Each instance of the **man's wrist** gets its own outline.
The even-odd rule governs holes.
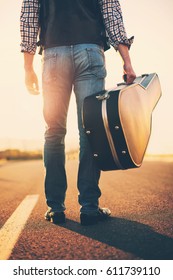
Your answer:
[[[33,63],[34,55],[31,54],[27,52],[24,52],[24,68],[26,72],[34,71],[33,70]]]
[[[24,68],[25,72],[29,72],[33,71],[33,65],[24,65]]]
[[[131,61],[129,51],[127,46],[122,44],[119,44],[118,46],[118,50],[121,56],[124,63],[125,64],[131,64]]]

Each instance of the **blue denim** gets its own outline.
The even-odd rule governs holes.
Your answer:
[[[60,212],[65,210],[65,198],[67,186],[67,181],[65,167],[65,148],[64,141],[66,133],[66,127],[67,115],[71,93],[74,92],[76,99],[78,119],[78,123],[80,147],[78,178],[77,185],[79,192],[78,200],[81,207],[81,213],[93,213],[98,210],[99,200],[101,193],[99,186],[100,171],[95,164],[85,132],[82,123],[82,116],[81,111],[84,98],[104,89],[104,86],[106,74],[104,52],[100,46],[93,44],[77,44],[79,45],[57,47],[49,48],[43,51],[43,71],[42,75],[43,87],[43,98],[44,104],[43,113],[47,125],[45,134],[44,157],[44,162],[46,170],[45,183],[45,192],[47,205],[54,211]]]

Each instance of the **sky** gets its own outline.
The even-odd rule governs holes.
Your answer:
[[[173,33],[172,29],[173,23],[173,0],[167,0],[163,1],[159,0],[120,0],[122,9],[124,22],[128,37],[134,35],[135,39],[130,51],[131,58],[134,70],[138,76],[144,73],[150,73],[155,72],[159,75],[162,91],[162,97],[153,112],[152,117],[152,131],[147,151],[150,154],[173,154],[173,110],[172,106],[173,102],[173,77],[172,73],[173,57],[172,53],[173,37]],[[20,51],[20,39],[19,24],[20,12],[22,0],[0,0],[0,32],[1,36],[0,51],[0,149],[7,148],[18,148],[25,149],[38,148],[42,147],[45,127],[45,125],[42,114],[42,96],[32,96],[26,91],[24,83],[23,56]],[[116,87],[116,84],[122,82],[122,61],[118,53],[113,48],[105,53],[107,70],[106,87],[108,89]],[[76,112],[74,95],[72,95],[68,117],[68,132],[66,138],[66,150],[78,148],[78,136]],[[38,76],[41,88],[41,56],[37,54],[35,57],[34,66]]]

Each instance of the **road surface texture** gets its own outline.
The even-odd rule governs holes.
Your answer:
[[[112,212],[112,218],[108,221],[100,223],[96,225],[85,227],[80,225],[79,220],[79,214],[80,208],[78,202],[78,194],[76,183],[78,161],[76,159],[67,161],[68,188],[66,200],[66,208],[67,223],[62,226],[52,224],[44,220],[44,214],[47,208],[45,203],[44,192],[44,169],[42,161],[36,160],[30,161],[8,162],[0,165],[0,259],[21,260],[134,260],[138,259],[151,260],[162,260],[173,259],[173,160],[145,160],[140,168],[131,170],[102,172],[100,184],[102,192],[102,196],[100,200],[100,206],[110,208]]]

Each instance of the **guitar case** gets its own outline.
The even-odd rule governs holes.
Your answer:
[[[90,144],[93,156],[97,163],[100,171],[136,168],[141,166],[148,144],[151,133],[152,115],[153,110],[161,96],[161,88],[158,76],[156,73],[142,75],[136,78],[133,84],[128,85],[124,83],[118,84],[115,89],[108,91],[103,91],[85,98],[82,111],[83,125]]]

